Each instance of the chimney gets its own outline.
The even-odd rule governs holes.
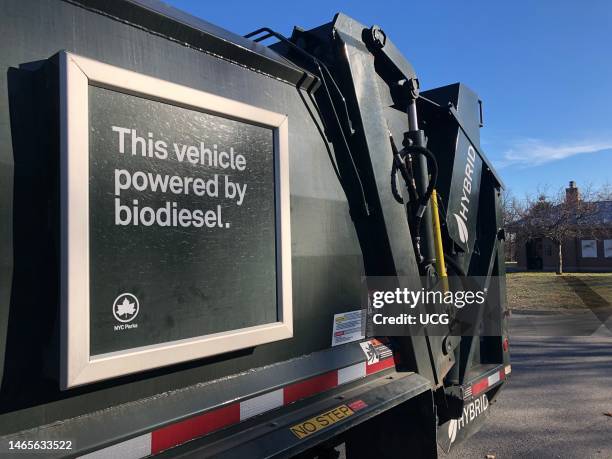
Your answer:
[[[566,203],[575,203],[579,201],[580,199],[580,195],[579,190],[576,186],[576,185],[575,181],[569,181],[569,186],[566,190]]]

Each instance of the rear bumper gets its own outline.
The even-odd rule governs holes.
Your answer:
[[[305,400],[288,405],[212,435],[181,445],[158,455],[163,458],[190,457],[240,458],[249,457],[289,457],[304,451],[411,399],[431,389],[429,381],[415,373],[399,373],[392,369],[372,376],[356,385],[343,386],[336,389]],[[337,416],[332,415],[335,409]]]

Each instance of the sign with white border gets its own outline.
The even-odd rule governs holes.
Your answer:
[[[293,337],[290,229],[288,145],[288,116],[99,62],[64,51],[60,57],[61,176],[61,387],[65,389],[110,378],[246,348]],[[93,87],[135,96],[141,98],[270,129],[273,133],[273,164],[275,231],[275,271],[276,321],[235,329],[92,355],[91,307],[90,208],[90,107],[89,90]],[[119,326],[128,329],[147,314],[145,306],[133,292],[120,291],[108,307],[108,313]]]

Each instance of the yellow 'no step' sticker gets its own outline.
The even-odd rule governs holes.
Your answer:
[[[314,433],[355,414],[353,410],[346,405],[340,405],[340,406],[305,421],[290,428],[291,431],[297,438],[302,439]]]

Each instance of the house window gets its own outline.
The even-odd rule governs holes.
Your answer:
[[[604,256],[607,258],[612,258],[612,239],[608,239],[604,240]]]
[[[596,240],[583,240],[581,241],[582,247],[582,258],[597,258],[597,245]]]
[[[552,246],[550,244],[546,244],[544,248],[545,257],[546,256],[552,256]]]

